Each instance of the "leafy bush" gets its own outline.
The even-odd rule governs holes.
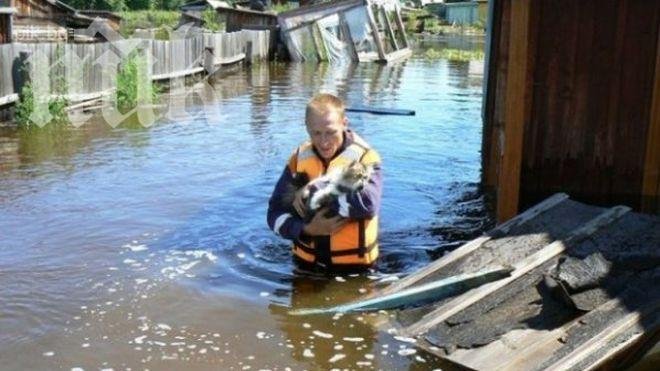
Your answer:
[[[417,25],[418,21],[417,16],[415,12],[412,12],[408,14],[406,24],[405,22],[405,27],[406,31],[411,32],[416,32],[417,30]]]
[[[294,3],[287,1],[286,2],[279,4],[272,3],[272,4],[269,8],[269,10],[273,11],[278,14],[292,9],[295,8]]]
[[[117,91],[116,95],[117,103],[117,108],[121,111],[126,112],[135,108],[140,104],[145,102],[139,101],[138,91],[142,90],[146,96],[151,97],[151,102],[155,102],[158,98],[160,94],[159,89],[149,80],[146,85],[142,85],[138,75],[139,70],[146,70],[147,66],[147,59],[133,52],[121,65],[117,77]]]
[[[48,125],[61,125],[70,123],[67,113],[67,108],[70,103],[66,96],[68,89],[65,78],[65,66],[61,64],[55,64],[51,66],[50,85],[51,91],[44,97],[39,97],[46,100],[47,109],[39,104],[36,99],[33,85],[31,81],[24,85],[19,95],[19,100],[15,107],[15,117],[19,126],[24,127],[30,127]],[[63,49],[58,46],[55,52],[56,56],[56,60],[62,61]]]
[[[203,27],[211,31],[215,32],[224,31],[225,29],[225,23],[221,22],[218,14],[213,8],[208,8],[202,12]]]

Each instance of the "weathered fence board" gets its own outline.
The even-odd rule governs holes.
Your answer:
[[[48,62],[46,66],[39,66],[39,68],[50,68],[51,85],[61,77],[67,78],[67,97],[73,101],[102,95],[115,87],[116,82],[104,76],[104,71],[114,66],[111,62],[112,53],[121,58],[119,51],[141,41],[140,48],[151,54],[151,72],[153,80],[159,80],[185,76],[203,72],[205,47],[212,47],[214,51],[214,64],[221,64],[230,61],[240,61],[247,55],[246,46],[251,42],[251,61],[268,58],[270,31],[243,30],[238,32],[226,33],[213,33],[195,34],[185,38],[166,41],[129,39],[107,43],[85,44],[63,44],[51,43],[23,44],[17,43],[0,45],[0,107],[16,101],[16,83],[20,73],[18,69],[20,53],[24,50],[32,55],[39,53],[45,56]],[[60,65],[54,67],[58,57],[62,59]]]

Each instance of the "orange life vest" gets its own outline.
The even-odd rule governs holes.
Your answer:
[[[317,236],[304,240],[294,242],[293,253],[298,257],[306,262],[336,265],[372,265],[378,257],[378,216],[372,218],[351,220],[330,236]],[[305,173],[310,181],[326,173],[331,170],[345,168],[354,161],[359,161],[366,165],[380,164],[380,157],[368,144],[354,133],[354,141],[349,145],[325,167],[324,162],[315,154],[311,142],[303,143],[292,156],[289,162],[289,168],[292,173]]]

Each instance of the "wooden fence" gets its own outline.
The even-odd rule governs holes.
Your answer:
[[[136,43],[150,57],[152,64],[151,74],[153,80],[164,80],[204,72],[206,48],[213,48],[213,62],[216,66],[241,60],[247,56],[251,61],[267,59],[269,48],[269,31],[259,31],[243,30],[238,32],[228,33],[211,33],[197,34],[183,39],[166,41],[133,39],[120,40],[110,43],[84,44],[62,44],[50,43],[28,44],[15,43],[0,45],[0,107],[17,101],[22,77],[22,67],[21,53],[26,52],[32,56],[32,69],[50,68],[51,84],[65,76],[67,83],[67,98],[73,102],[82,101],[100,96],[112,90],[115,86],[116,82],[103,77],[104,66],[113,65],[110,58],[121,58],[121,50],[134,50]],[[248,54],[246,49],[249,44],[250,48]]]

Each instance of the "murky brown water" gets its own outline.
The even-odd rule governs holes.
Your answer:
[[[264,64],[225,75],[210,91],[197,90],[203,99],[188,99],[187,114],[181,111],[149,128],[113,128],[98,122],[74,128],[22,131],[5,127],[0,133],[0,363],[2,370],[49,369],[287,369],[430,369],[445,366],[428,354],[415,350],[415,345],[394,337],[387,313],[295,317],[287,313],[292,308],[324,306],[361,297],[394,277],[411,271],[487,225],[483,201],[477,190],[480,166],[482,76],[479,63],[432,61],[417,56],[404,63],[390,66],[371,64],[340,68],[323,65]],[[378,149],[384,161],[385,183],[381,228],[382,258],[377,270],[368,275],[335,279],[294,275],[288,245],[266,229],[265,214],[268,196],[292,148],[306,137],[301,125],[305,102],[319,90],[340,93],[350,104],[415,109],[415,117],[350,115],[351,125]]]

